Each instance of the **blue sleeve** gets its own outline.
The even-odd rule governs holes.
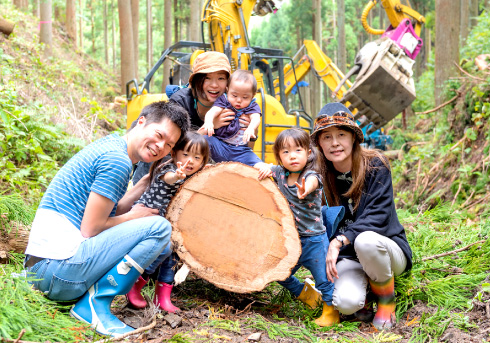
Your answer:
[[[96,163],[96,174],[94,182],[91,186],[90,190],[107,198],[116,203],[122,198],[126,191],[130,177],[132,166],[128,159],[127,155],[120,151],[111,151],[100,156]]]

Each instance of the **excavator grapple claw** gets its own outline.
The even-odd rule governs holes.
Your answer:
[[[371,124],[367,133],[372,132],[381,127],[392,119],[410,105],[414,100],[416,96],[414,82],[412,76],[412,68],[414,61],[405,54],[403,50],[399,48],[395,42],[386,38],[382,38],[377,41],[378,47],[378,52],[373,55],[373,59],[363,73],[358,75],[355,82],[344,95],[340,102],[349,103],[352,109],[357,108],[356,120],[360,120],[362,126]]]

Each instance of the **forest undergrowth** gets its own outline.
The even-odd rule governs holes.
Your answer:
[[[154,325],[137,340],[141,342],[243,342],[253,333],[261,334],[260,342],[482,342],[490,339],[490,216],[489,201],[490,156],[490,70],[478,70],[473,58],[490,51],[489,47],[474,42],[489,41],[490,19],[483,17],[470,35],[460,64],[461,74],[447,82],[447,105],[433,112],[433,68],[429,68],[418,82],[419,96],[412,107],[415,114],[408,116],[406,129],[399,118],[390,125],[389,132],[394,139],[393,149],[398,150],[398,157],[391,162],[399,217],[406,230],[414,257],[413,269],[396,279],[398,324],[391,332],[378,332],[370,324],[357,321],[351,317],[342,317],[342,323],[331,328],[319,328],[313,321],[321,312],[307,308],[274,283],[261,292],[243,295],[223,291],[204,281],[192,276],[183,284],[175,288],[176,303],[182,310],[182,323],[174,328],[165,313],[135,311],[125,308],[125,297],[118,297],[114,303],[114,311],[130,324],[136,326]],[[30,224],[42,192],[61,165],[88,142],[111,131],[121,130],[125,119],[108,107],[118,89],[114,78],[101,64],[71,47],[61,26],[55,25],[55,55],[49,59],[42,58],[43,48],[38,42],[35,19],[6,5],[0,5],[0,11],[18,23],[15,34],[8,39],[0,35],[0,164],[0,240],[17,227],[11,223]],[[23,254],[9,253],[6,263],[0,265],[0,341],[13,342],[22,332],[22,340],[34,342],[55,341],[71,342],[94,341],[103,338],[68,315],[69,305],[60,305],[48,300],[39,292],[32,289],[21,274]],[[311,277],[306,270],[300,270],[299,277]],[[152,297],[152,286],[144,290],[148,297]]]

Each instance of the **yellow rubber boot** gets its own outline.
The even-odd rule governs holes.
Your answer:
[[[305,282],[302,290],[300,294],[297,298],[297,299],[301,301],[313,309],[316,309],[321,303],[322,302],[321,293],[312,286],[309,282]]]
[[[336,324],[340,322],[339,313],[339,311],[335,309],[333,305],[327,305],[324,301],[323,306],[323,312],[321,316],[315,320],[316,324],[322,327],[330,326],[334,324]]]

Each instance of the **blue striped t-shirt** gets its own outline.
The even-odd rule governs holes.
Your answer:
[[[52,210],[64,215],[76,228],[80,229],[81,223],[90,192],[94,192],[108,198],[116,204],[109,216],[114,216],[116,211],[117,203],[126,192],[132,168],[132,163],[128,155],[126,142],[116,134],[112,134],[96,141],[84,148],[67,162],[58,172],[50,184],[41,201],[39,208]]]

